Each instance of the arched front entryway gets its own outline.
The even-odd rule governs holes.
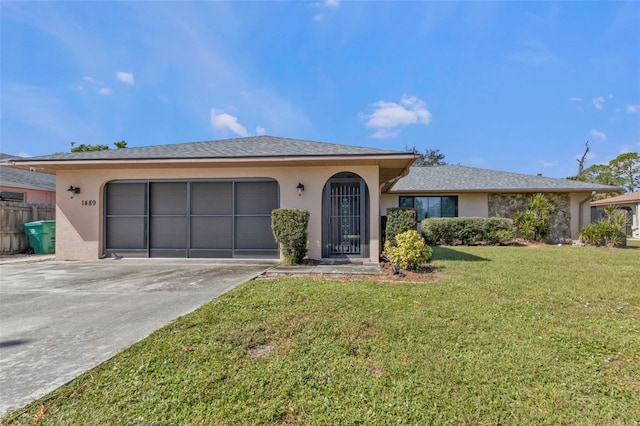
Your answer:
[[[369,195],[367,186],[363,179],[357,174],[348,172],[342,172],[331,177],[325,184],[323,191],[323,258],[364,258],[369,257]]]

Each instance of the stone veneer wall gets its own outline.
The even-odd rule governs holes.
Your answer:
[[[544,194],[554,207],[555,210],[551,218],[551,230],[549,235],[546,240],[547,243],[563,243],[571,241],[571,228],[570,195],[559,193],[546,193]],[[535,194],[527,193],[488,193],[488,213],[489,217],[497,217],[514,218],[517,212],[526,210],[530,199]]]

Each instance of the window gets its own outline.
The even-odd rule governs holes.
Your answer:
[[[0,200],[3,201],[7,201],[24,202],[25,200],[25,193],[18,192],[2,191],[0,193]]]
[[[417,219],[420,221],[425,218],[442,217],[458,217],[458,196],[399,196],[399,207],[410,208],[415,208],[417,211]]]

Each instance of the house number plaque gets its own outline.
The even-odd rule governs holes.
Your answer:
[[[84,206],[95,206],[97,204],[96,200],[81,200],[81,205]]]

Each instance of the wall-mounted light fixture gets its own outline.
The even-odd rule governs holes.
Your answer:
[[[305,190],[305,186],[301,183],[298,183],[298,185],[296,187],[298,195],[299,196],[301,196],[303,191]]]
[[[80,193],[80,187],[75,187],[72,185],[70,185],[70,186],[67,190],[71,198],[75,197],[73,196]]]

